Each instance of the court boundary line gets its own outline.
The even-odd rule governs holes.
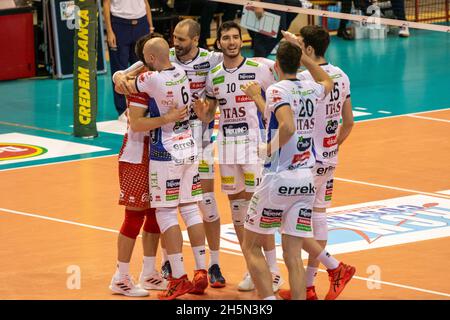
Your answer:
[[[99,231],[104,231],[117,234],[119,233],[119,231],[111,229],[78,222],[41,215],[3,208],[0,208],[0,212],[4,212],[21,216],[25,216],[35,218],[68,224],[87,228]],[[352,277],[359,280],[368,282],[368,281],[401,288],[408,289],[412,291],[417,291],[446,297],[450,297],[450,294],[416,287],[405,285],[384,281],[371,279],[359,276]],[[221,248],[220,250],[221,252],[241,256],[243,257],[242,253],[234,252],[229,250],[225,250]],[[327,272],[327,271],[322,269],[318,269],[318,271]],[[284,261],[277,260],[277,262],[284,263]],[[183,240],[183,245],[188,245],[184,242]]]
[[[420,119],[435,121],[441,122],[450,123],[450,120],[435,118],[431,117],[427,117],[415,115],[411,114],[413,115],[408,115],[408,117]]]

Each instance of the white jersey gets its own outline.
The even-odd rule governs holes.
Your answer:
[[[149,106],[149,117],[159,117],[167,113],[172,106],[176,103],[181,108],[191,104],[191,97],[188,78],[184,70],[175,65],[173,67],[159,72],[147,72],[140,75],[136,78],[136,86],[139,91],[147,93],[150,97]],[[187,159],[191,159],[196,156],[197,150],[196,145],[193,139],[188,117],[187,115],[185,120],[174,123],[165,124],[161,127],[151,131],[151,137],[150,160],[165,161]]]
[[[350,96],[350,82],[348,76],[339,68],[328,63],[320,66],[333,79],[334,83],[333,90],[319,104],[316,116],[316,128],[314,134],[314,144],[316,152],[316,158],[317,162],[327,164],[336,165],[338,149],[337,140],[337,132],[342,113],[343,104]],[[306,70],[297,75],[300,80],[313,80],[310,72]]]
[[[224,67],[223,62],[209,72],[206,85],[206,97],[217,100],[220,109],[219,128],[217,139],[219,146],[219,154],[221,162],[225,164],[222,152],[226,149],[234,151],[225,156],[230,160],[225,163],[242,163],[234,161],[235,155],[245,156],[249,155],[249,151],[248,147],[259,143],[261,139],[261,130],[265,128],[262,119],[262,115],[259,111],[254,101],[247,97],[240,87],[250,81],[257,81],[264,92],[275,80],[270,70],[265,64],[259,63],[250,59],[244,58],[240,66],[232,70],[228,70]]]
[[[148,155],[144,155],[145,149],[145,143],[149,136],[149,132],[136,132],[132,130],[130,126],[129,119],[127,119],[127,132],[124,138],[123,143],[121,150],[119,154],[119,161],[137,164],[142,164],[144,159]],[[127,108],[131,106],[136,107],[142,108],[146,110],[148,109],[149,101],[149,96],[145,93],[140,93],[134,94],[127,95]]]
[[[271,172],[279,172],[285,170],[291,170],[299,168],[312,168],[315,163],[313,144],[313,134],[316,121],[315,117],[318,106],[318,101],[325,97],[325,90],[323,86],[313,81],[302,81],[294,79],[295,80],[283,80],[269,87],[267,91],[266,110],[268,114],[267,141],[270,142],[278,129],[278,122],[276,116],[277,109],[283,106],[289,106],[292,110],[296,129],[294,134],[285,145],[282,146],[278,151],[274,150],[270,162],[265,164],[265,169]]]
[[[189,80],[192,97],[193,100],[204,99],[205,95],[206,80],[209,71],[223,61],[223,53],[209,51],[200,47],[196,57],[188,62],[182,62],[177,58],[175,48],[170,48],[170,61],[180,66],[187,74]],[[214,126],[214,121],[208,124],[203,124],[198,118],[192,107],[189,110],[189,118],[191,127],[195,138],[199,146],[209,144]],[[208,130],[207,134],[205,136],[205,130]],[[203,137],[205,141],[201,141]]]

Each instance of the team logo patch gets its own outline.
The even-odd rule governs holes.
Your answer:
[[[335,146],[337,143],[337,136],[336,135],[326,138],[324,138],[323,142],[323,146],[328,148],[331,147]]]
[[[237,95],[239,96],[235,96],[235,99],[236,103],[241,103],[252,102],[253,100],[246,95]]]
[[[248,186],[255,186],[255,174],[253,173],[244,173],[245,185]]]
[[[338,126],[338,121],[336,120],[329,120],[327,123],[326,129],[326,133],[329,134],[335,134],[337,130]]]
[[[299,215],[297,219],[296,230],[304,231],[308,232],[312,231],[311,223],[312,211],[311,209],[305,209],[303,208],[299,210]]]
[[[256,78],[256,74],[254,73],[242,73],[238,75],[240,81],[241,80],[254,80]]]
[[[299,152],[300,150],[300,152],[308,150],[311,146],[311,138],[298,137],[297,148]]]
[[[196,70],[203,69],[209,69],[210,67],[210,63],[207,61],[208,62],[204,62],[200,64],[195,65],[192,67]]]
[[[198,174],[193,177],[192,190],[191,195],[194,196],[201,195],[202,193],[202,189],[200,181],[199,174]]]
[[[260,221],[260,227],[263,228],[277,228],[281,227],[282,217],[283,210],[277,209],[272,209],[264,208],[262,214]]]
[[[324,200],[327,201],[331,201],[333,190],[333,179],[326,181],[325,197]]]
[[[180,179],[175,179],[173,180],[167,180],[166,183],[166,201],[170,201],[177,200],[179,197],[180,183]]]
[[[38,146],[26,144],[12,143],[0,143],[0,161],[20,159],[35,157],[43,154],[47,153],[48,149]]]
[[[249,131],[248,124],[246,123],[239,123],[235,124],[231,124],[223,125],[223,136],[226,137],[235,137],[239,136],[248,135],[248,129]]]

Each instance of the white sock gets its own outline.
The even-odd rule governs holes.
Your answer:
[[[173,278],[179,278],[186,274],[184,267],[183,258],[182,253],[178,253],[176,254],[168,255],[168,259],[170,263],[172,271],[172,274]]]
[[[310,287],[314,285],[314,282],[315,278],[317,275],[318,268],[317,267],[313,267],[307,266],[306,273],[306,287]]]
[[[155,263],[156,261],[156,257],[154,256],[144,256],[143,259],[143,268],[142,273],[145,275],[150,275],[156,273]]]
[[[128,275],[129,273],[129,263],[126,263],[118,261],[117,264],[117,269],[120,276]]]
[[[271,296],[269,296],[262,299],[264,300],[277,300],[275,296],[273,295]]]
[[[196,267],[195,271],[196,270],[201,270],[201,269],[205,270],[206,268],[206,250],[204,245],[202,246],[192,247],[192,248],[194,255]]]
[[[162,248],[162,265],[164,265],[166,261],[170,260],[168,258],[167,250],[164,248]]]
[[[276,250],[275,248],[272,250],[268,251],[264,251],[264,254],[267,262],[269,266],[270,271],[274,273],[279,273],[279,268],[277,263],[276,254]]]
[[[209,267],[210,267],[215,264],[219,265],[219,251],[210,250],[210,262]]]
[[[325,248],[317,257],[316,259],[320,261],[327,269],[331,270],[336,269],[339,265],[339,261],[338,261],[327,252]]]

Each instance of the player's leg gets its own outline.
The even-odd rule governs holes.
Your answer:
[[[150,185],[152,197],[151,198],[151,207],[156,208],[156,219],[164,239],[165,244],[172,273],[167,290],[158,296],[161,300],[171,300],[192,290],[192,284],[188,279],[184,266],[182,253],[183,239],[177,216],[178,214],[178,207],[180,200],[180,189],[183,172],[183,166],[177,165],[171,161],[155,161],[151,160],[150,165],[152,183]]]
[[[291,299],[296,300],[305,300],[306,295],[305,272],[301,258],[301,250],[303,243],[303,239],[299,237],[287,234],[282,234],[282,241],[283,257],[286,266],[288,270],[289,279],[289,283],[291,290]]]
[[[190,293],[197,294],[203,294],[208,285],[206,266],[205,230],[201,213],[197,203],[202,200],[202,192],[197,162],[185,164],[183,165],[184,169],[180,187],[180,213],[187,229],[194,257],[195,261],[195,266],[193,283],[194,287]]]
[[[156,257],[160,235],[160,230],[156,220],[155,209],[151,208],[146,210],[146,216],[142,234],[142,239],[144,255],[143,260],[143,268],[141,273],[139,282],[144,289],[151,290],[165,290],[167,287],[167,281],[156,269]]]
[[[242,248],[249,272],[254,282],[259,295],[262,299],[275,300],[275,298],[272,286],[272,276],[262,251],[263,242],[266,235],[255,232],[245,228],[245,234]]]

